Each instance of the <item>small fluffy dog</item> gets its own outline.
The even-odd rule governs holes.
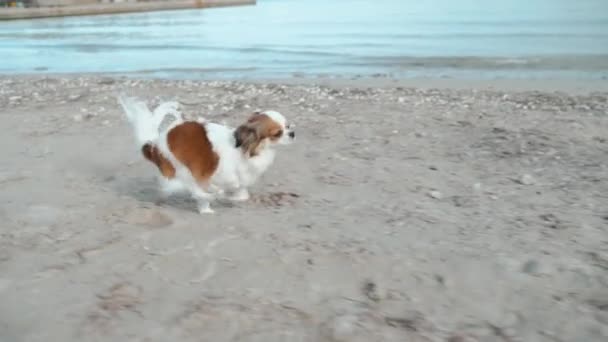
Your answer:
[[[262,175],[273,162],[275,155],[275,146],[290,144],[295,138],[293,127],[287,124],[285,117],[276,111],[255,112],[241,125],[235,129],[223,125],[207,122],[202,119],[195,121],[184,120],[178,109],[180,105],[176,102],[166,102],[161,104],[152,113],[144,102],[131,97],[119,96],[119,102],[134,130],[137,143],[146,159],[156,165],[160,173],[159,179],[162,193],[166,196],[179,192],[189,192],[197,202],[199,213],[213,213],[209,203],[219,196],[236,201],[246,201],[249,197],[248,188]],[[161,127],[166,116],[172,116],[174,120],[166,127]]]

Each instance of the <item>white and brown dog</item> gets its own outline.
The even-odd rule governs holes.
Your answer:
[[[249,198],[248,188],[263,174],[272,163],[275,156],[275,145],[289,144],[296,138],[292,126],[288,125],[284,116],[275,111],[256,112],[244,123],[235,129],[223,125],[207,122],[201,119],[194,121],[184,120],[178,109],[178,102],[165,102],[151,112],[143,101],[128,97],[120,96],[119,101],[134,130],[137,143],[145,158],[156,165],[160,173],[159,177],[161,189],[166,196],[178,192],[189,192],[197,202],[199,213],[213,213],[209,203],[220,196],[237,201],[243,201]],[[174,120],[164,129],[161,124],[167,115],[173,116]]]

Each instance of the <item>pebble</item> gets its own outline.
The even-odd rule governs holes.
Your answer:
[[[76,122],[81,122],[83,120],[83,116],[79,114],[77,114],[73,116],[73,120]]]
[[[564,228],[562,223],[561,220],[551,213],[547,213],[549,214],[543,214],[539,216],[545,225],[553,229],[559,229]]]
[[[432,198],[437,199],[439,200],[443,198],[443,194],[441,192],[434,190],[435,191],[431,191],[427,194]]]
[[[529,174],[525,174],[519,179],[519,183],[523,185],[531,185],[535,183],[535,179]]]
[[[349,342],[354,340],[358,340],[357,337],[360,334],[359,319],[356,315],[347,315],[349,314],[336,317],[328,323],[328,333],[330,341],[341,342]]]
[[[115,80],[109,77],[104,77],[98,80],[98,84],[104,85],[108,85],[116,83],[115,82]],[[135,83],[132,84],[135,85]]]
[[[475,338],[469,335],[461,334],[454,334],[447,339],[447,342],[476,342],[479,341]]]
[[[415,311],[409,311],[402,314],[396,317],[386,316],[384,318],[385,323],[389,326],[396,328],[401,329],[408,331],[428,331],[433,330],[433,326],[432,322],[427,319],[421,312]]]
[[[174,222],[170,217],[159,210],[155,209],[142,208],[136,210],[128,215],[126,219],[128,223],[146,226],[152,228],[160,228],[165,227],[170,225]]]
[[[370,280],[364,282],[362,289],[363,294],[369,299],[375,302],[379,302],[382,298],[381,294],[378,292],[380,292],[376,283]]]
[[[73,95],[69,95],[68,98],[69,101],[76,101],[80,99],[83,95],[81,94],[71,94]]]
[[[587,304],[596,309],[602,311],[606,311],[608,314],[608,293],[604,291],[600,292],[594,293],[586,300]]]
[[[538,261],[534,260],[527,260],[522,267],[522,271],[527,274],[534,275],[538,275],[540,272],[540,265]]]

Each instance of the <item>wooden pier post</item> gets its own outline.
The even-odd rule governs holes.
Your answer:
[[[219,7],[249,5],[255,5],[257,0],[171,0],[167,1],[126,2],[116,3],[102,3],[83,5],[77,5],[50,7],[16,8],[0,8],[0,20],[30,19],[39,18],[87,15],[113,14],[122,13],[188,9]]]

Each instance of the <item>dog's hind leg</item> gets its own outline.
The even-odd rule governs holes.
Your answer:
[[[176,179],[171,179],[160,176],[159,179],[160,192],[160,196],[162,200],[167,200],[171,195],[185,192],[186,190],[182,182]]]
[[[196,200],[199,213],[202,214],[213,214],[214,210],[210,206],[210,202],[214,201],[214,196],[211,194],[206,192],[200,188],[195,188],[195,190],[191,192],[192,197]]]

